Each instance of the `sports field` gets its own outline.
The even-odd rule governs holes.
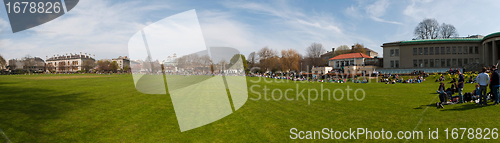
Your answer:
[[[308,141],[313,140],[292,140],[290,129],[295,128],[299,131],[320,131],[324,128],[341,131],[359,128],[364,128],[374,131],[392,131],[392,137],[397,138],[397,131],[424,131],[423,139],[396,139],[386,140],[366,139],[363,135],[360,140],[348,139],[339,141],[414,142],[430,141],[428,131],[439,129],[439,140],[431,140],[437,142],[448,142],[453,141],[450,133],[448,141],[444,129],[461,128],[500,128],[500,106],[479,107],[472,103],[453,105],[446,105],[444,109],[436,109],[435,103],[439,100],[436,93],[438,84],[431,78],[421,84],[401,84],[389,85],[382,83],[369,83],[365,84],[353,83],[333,83],[267,82],[255,77],[248,77],[249,99],[240,109],[224,118],[204,126],[183,132],[180,130],[171,99],[168,95],[154,95],[142,94],[135,89],[132,75],[100,75],[88,74],[86,75],[16,75],[0,76],[0,128],[5,135],[0,135],[0,142],[7,142],[6,137],[12,142],[275,142]],[[338,89],[338,95],[342,89],[345,95],[341,101],[324,95],[322,102],[320,97],[313,101],[308,101],[308,90],[316,89],[321,92],[321,88],[333,91]],[[352,93],[361,88],[366,94],[362,100],[357,100]],[[277,101],[279,90],[283,92],[288,89],[294,90],[287,93],[287,97],[294,100],[288,100],[283,97]],[[465,132],[463,142],[498,142],[498,140],[469,140]],[[472,84],[466,84],[463,92],[471,92],[474,88]],[[304,89],[305,100],[301,97],[297,98],[297,86],[299,90]],[[269,96],[274,89],[275,99]],[[348,96],[346,88],[352,89]],[[265,88],[267,92],[267,101],[264,92]],[[357,97],[362,97],[359,90]],[[259,98],[260,93],[260,100],[251,100]]]

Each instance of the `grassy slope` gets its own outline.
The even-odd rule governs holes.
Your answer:
[[[83,76],[81,75],[45,75],[23,76],[0,76],[0,127],[12,142],[174,142],[218,142],[222,141],[277,142],[290,141],[290,128],[297,128],[303,130],[320,130],[324,128],[331,128],[342,131],[351,128],[368,128],[372,130],[392,130],[395,137],[398,130],[406,131],[415,129],[424,131],[425,137],[429,128],[498,128],[499,106],[477,107],[473,103],[445,106],[445,109],[436,109],[432,104],[438,101],[435,91],[439,85],[432,81],[427,81],[421,84],[404,84],[388,85],[381,83],[357,84],[352,83],[340,84],[325,83],[323,86],[332,90],[339,88],[343,90],[348,86],[353,90],[360,88],[366,90],[366,98],[362,101],[348,101],[345,96],[343,101],[328,100],[326,95],[322,101],[312,101],[310,105],[304,100],[288,101],[284,98],[279,101],[261,99],[260,101],[248,100],[245,105],[234,113],[222,119],[202,127],[180,133],[170,97],[166,95],[150,95],[142,94],[136,91],[130,75],[99,75],[95,77],[50,79],[50,77],[71,76]],[[248,86],[257,85],[271,89],[294,89],[288,96],[295,98],[296,83],[267,83],[263,81],[256,83],[248,82]],[[307,97],[307,89],[320,89],[322,83],[305,83],[300,85]],[[473,91],[473,84],[466,84],[464,91],[469,92]],[[250,92],[249,98],[257,98],[257,94]],[[442,130],[439,135],[441,139],[445,139],[445,134]],[[409,140],[416,143],[422,140]],[[262,90],[253,88],[263,94]],[[257,78],[247,78],[252,81]]]

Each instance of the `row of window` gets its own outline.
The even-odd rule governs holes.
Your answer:
[[[451,47],[425,47],[413,48],[413,55],[437,55],[442,54],[440,55],[449,54],[479,54],[479,48],[478,46],[472,47],[474,46],[453,46]]]
[[[460,58],[456,59],[414,59],[413,62],[413,67],[421,67],[419,68],[428,67],[459,67],[472,63],[479,63],[479,58],[467,58],[461,59],[463,58]]]
[[[399,56],[399,49],[391,49],[390,51],[390,55],[391,57],[398,56]]]
[[[392,60],[390,61],[391,67],[392,68],[399,68],[399,60]]]

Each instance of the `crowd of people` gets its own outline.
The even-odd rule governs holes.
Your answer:
[[[468,81],[465,80],[463,73],[459,70],[454,70],[450,69],[450,74],[458,74],[458,79],[453,78],[449,83],[452,85],[448,88],[445,87],[444,80],[444,76],[442,76],[436,81],[441,81],[439,87],[437,91],[439,95],[440,102],[436,102],[436,106],[443,109],[445,104],[459,104],[469,102],[474,102],[481,106],[488,106],[487,101],[492,99],[494,105],[499,105],[499,94],[500,78],[500,74],[495,65],[490,68],[483,67],[480,73],[476,76],[474,81],[472,76],[470,76]],[[474,90],[470,92],[463,93],[464,83],[476,83]],[[490,88],[490,92],[486,92],[488,88]],[[456,92],[458,95],[453,96]]]

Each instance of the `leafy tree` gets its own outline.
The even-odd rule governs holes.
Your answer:
[[[109,66],[109,69],[114,72],[118,72],[116,71],[120,68],[117,62],[116,61],[112,61]]]

